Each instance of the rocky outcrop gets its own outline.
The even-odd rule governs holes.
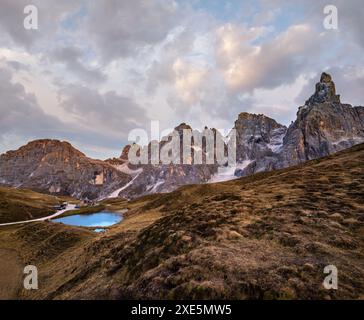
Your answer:
[[[240,154],[240,158],[246,157],[253,160],[247,167],[236,173],[240,176],[249,175],[257,172],[283,168],[298,164],[308,160],[314,159],[326,156],[360,143],[364,142],[364,107],[353,107],[348,104],[342,104],[340,100],[340,96],[336,94],[335,84],[329,74],[323,73],[319,81],[316,85],[316,89],[313,95],[306,101],[305,105],[300,107],[297,113],[297,118],[286,131],[282,128],[280,139],[282,138],[282,144],[271,154],[260,152],[251,152],[257,148],[246,149],[239,147],[237,152]],[[238,144],[246,144],[247,134],[243,134],[242,142]],[[266,145],[263,144],[259,150],[266,150]],[[255,131],[259,131],[262,124],[260,124]],[[264,143],[269,140],[261,138]]]
[[[316,86],[316,92],[306,101],[305,105],[299,108],[296,121],[290,126],[284,139],[284,146],[282,150],[282,159],[284,166],[291,165],[304,161],[322,157],[347,148],[364,141],[364,107],[353,107],[348,104],[342,104],[340,101],[340,96],[335,94],[335,85],[328,74],[323,73],[320,81]]]
[[[27,188],[46,193],[61,195],[70,195],[79,198],[87,198],[92,199],[108,194],[120,186],[124,185],[131,180],[130,176],[117,170],[111,165],[103,161],[90,159],[67,142],[63,142],[56,140],[38,140],[29,143],[15,151],[10,151],[0,156],[0,178],[3,185],[16,187]]]
[[[283,142],[283,138],[287,130],[287,128],[274,120],[264,115],[249,114],[244,112],[239,115],[238,119],[235,123],[234,129],[236,130],[237,140],[237,161],[240,162],[247,160],[260,158],[270,154],[278,152]]]
[[[206,164],[206,144],[202,143],[202,164],[194,164],[195,142],[191,139],[191,157],[189,165],[183,162],[183,130],[193,130],[189,125],[182,123],[174,129],[178,134],[180,145],[179,164],[172,163],[170,164],[164,164],[161,162],[158,164],[151,164],[151,142],[148,146],[148,164],[133,165],[128,162],[124,164],[123,170],[125,170],[125,165],[127,165],[127,169],[134,173],[132,182],[112,195],[116,195],[128,198],[134,198],[143,195],[154,193],[159,193],[170,192],[181,186],[188,184],[199,184],[208,182],[217,171],[218,164]],[[167,143],[171,142],[171,136],[162,139],[159,143],[159,154],[164,147],[167,147]],[[121,159],[124,161],[126,153],[124,149]],[[216,137],[221,138],[216,131],[213,131]],[[203,134],[200,132],[194,131],[195,134]],[[130,146],[127,151],[129,154]]]
[[[334,82],[332,80],[331,75],[328,74],[324,72],[321,76],[320,80],[321,81],[316,84],[316,89],[314,94],[306,101],[306,105],[310,105],[323,103],[328,102],[336,103],[340,103],[340,95],[336,95],[336,90]]]
[[[119,158],[122,160],[126,161],[128,160],[128,156],[131,146],[132,145],[127,145],[123,148],[122,153]]]

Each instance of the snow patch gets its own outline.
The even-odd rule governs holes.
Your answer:
[[[244,170],[249,164],[253,162],[252,160],[245,160],[241,163],[239,163],[234,166],[220,167],[218,168],[218,172],[212,176],[212,178],[207,182],[210,183],[214,183],[232,180],[239,178],[235,176],[235,171],[239,169]]]
[[[128,165],[128,162],[127,162],[120,165],[115,166],[116,169],[124,173],[132,176],[133,177],[142,172],[144,170],[141,168],[134,170],[130,169]]]
[[[157,188],[164,183],[165,183],[165,180],[163,179],[158,179],[158,181],[153,185],[149,185],[147,189],[148,191],[148,192],[152,193],[156,193],[157,192]]]
[[[275,153],[279,153],[283,145],[283,140],[286,133],[285,131],[281,134],[276,136],[272,139],[271,140],[269,144],[267,144],[267,146],[271,151]],[[282,129],[277,129],[280,130]]]
[[[143,170],[142,168],[141,171],[137,174],[135,176],[132,180],[122,187],[118,189],[113,192],[108,196],[106,197],[109,198],[117,198],[120,192],[124,190],[130,186],[132,185],[136,178],[140,175]]]
[[[364,137],[358,136],[353,136],[351,137],[343,137],[343,138],[332,141],[332,145],[337,145],[343,142],[353,142],[354,144],[358,144],[364,141]]]

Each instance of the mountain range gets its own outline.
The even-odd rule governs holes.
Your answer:
[[[230,180],[260,172],[269,171],[293,166],[306,161],[326,156],[355,145],[364,142],[364,107],[341,103],[340,96],[336,94],[335,84],[329,74],[323,72],[312,96],[298,110],[296,120],[287,127],[262,114],[240,113],[233,127],[236,131],[236,166],[232,167],[213,164],[183,164],[133,165],[128,160],[129,145],[125,146],[120,157],[103,161],[91,159],[73,147],[70,143],[47,139],[33,141],[15,151],[8,151],[0,156],[0,185],[9,187],[26,188],[45,193],[57,195],[68,195],[81,199],[102,199],[115,197],[134,198],[149,194],[170,192],[185,184],[194,184],[211,183]],[[179,133],[184,129],[192,129],[189,125],[182,123],[174,129]],[[214,130],[216,136],[221,134]]]

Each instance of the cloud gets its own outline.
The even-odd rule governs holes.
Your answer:
[[[18,61],[14,60],[5,61],[7,62],[5,63],[10,67],[14,69],[16,71],[25,70],[29,71],[29,67],[28,65]]]
[[[41,41],[51,41],[59,29],[61,21],[68,15],[77,10],[84,1],[82,0],[77,2],[70,0],[54,1],[34,0],[30,3],[38,8],[38,18],[39,26],[38,30],[25,30],[23,23],[25,17],[24,10],[25,7],[30,4],[28,0],[2,0],[0,4],[0,30],[3,34],[2,41],[12,42],[16,45],[29,49]]]
[[[35,41],[37,36],[37,32],[30,32],[24,28],[23,23],[25,16],[23,12],[25,6],[29,4],[26,0],[1,0],[0,21],[0,30],[8,35],[14,42],[25,46],[29,46]]]
[[[68,140],[90,155],[101,158],[116,156],[121,148],[123,143],[127,142],[127,132],[146,119],[141,110],[127,98],[120,97],[111,92],[104,95],[100,95],[86,88],[76,87],[65,89],[62,97],[63,105],[69,112],[78,116],[79,122],[69,121],[45,113],[38,103],[34,94],[26,92],[25,87],[19,83],[14,81],[11,70],[0,66],[0,93],[1,97],[0,106],[0,153],[6,151],[9,147],[14,148],[31,140],[45,138]]]
[[[29,135],[34,136],[55,130],[61,128],[61,122],[56,118],[46,114],[44,112],[39,106],[35,97],[34,94],[27,93],[21,84],[12,82],[12,76],[10,71],[0,67],[0,93],[1,97],[0,110],[1,115],[0,122],[0,134],[10,133],[14,134]]]
[[[344,1],[340,2],[340,5],[338,15],[340,20],[341,26],[339,23],[339,27],[346,31],[346,36],[352,36],[354,41],[355,41],[364,49],[364,35],[363,31],[364,23],[364,13],[362,9],[362,5],[363,5],[362,1],[358,0],[352,0],[350,1]]]
[[[172,68],[175,81],[175,88],[177,92],[181,98],[185,103],[195,103],[202,98],[200,96],[201,91],[199,90],[203,84],[203,83],[207,81],[206,77],[208,72],[207,70],[201,67],[196,67],[188,64],[180,59],[177,59],[173,64]]]
[[[230,125],[241,111],[265,112],[271,115],[277,115],[287,124],[289,118],[297,111],[292,111],[294,99],[291,92],[298,94],[301,89],[296,87],[303,84],[302,80],[296,83],[294,91],[289,85],[296,82],[302,73],[309,74],[316,68],[319,62],[319,57],[323,48],[324,36],[314,33],[309,25],[294,25],[276,36],[261,43],[255,43],[266,35],[267,29],[255,27],[249,28],[242,25],[230,23],[219,25],[210,23],[203,33],[199,31],[191,32],[182,31],[164,46],[159,61],[152,64],[148,74],[148,81],[153,90],[159,86],[167,97],[167,103],[179,117],[183,117],[184,121],[217,126]],[[207,43],[208,45],[198,46],[197,43]],[[284,88],[280,90],[273,91],[275,88]],[[292,90],[286,94],[285,90]],[[271,95],[268,90],[273,90]]]
[[[303,69],[308,70],[314,60],[316,55],[320,52],[321,44],[320,35],[315,34],[309,25],[294,25],[273,39],[266,42],[260,45],[253,45],[252,41],[258,37],[256,29],[248,30],[241,26],[229,24],[220,28],[217,32],[218,41],[217,48],[217,59],[219,67],[224,76],[227,86],[235,91],[250,91],[260,88],[271,88],[294,81]]]
[[[51,59],[64,65],[69,73],[73,74],[77,77],[82,80],[86,83],[94,83],[101,82],[106,80],[106,75],[102,72],[100,68],[90,68],[86,67],[82,60],[83,58],[83,53],[81,49],[74,46],[72,47],[64,47],[55,49],[51,54]]]
[[[72,84],[74,85],[65,85],[59,90],[60,104],[65,111],[75,116],[79,124],[92,128],[119,138],[125,141],[130,130],[140,127],[146,127],[149,120],[145,110],[140,107],[132,98],[123,96],[111,91],[100,93],[85,86]]]
[[[162,1],[128,0],[119,1],[115,0],[105,1],[95,1],[88,7],[87,32],[90,36],[90,40],[95,43],[95,48],[103,58],[109,61],[116,58],[137,54],[141,49],[162,41],[176,24],[180,16],[176,2],[169,0]]]

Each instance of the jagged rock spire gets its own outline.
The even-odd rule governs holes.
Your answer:
[[[320,80],[321,81],[316,84],[316,89],[314,94],[306,101],[306,105],[311,105],[317,103],[331,102],[332,103],[340,103],[340,95],[336,95],[335,83],[332,80],[332,76],[327,73],[323,72],[321,76]]]
[[[127,145],[123,148],[122,153],[119,158],[123,160],[128,160],[128,157],[129,151],[131,147],[131,145]]]

